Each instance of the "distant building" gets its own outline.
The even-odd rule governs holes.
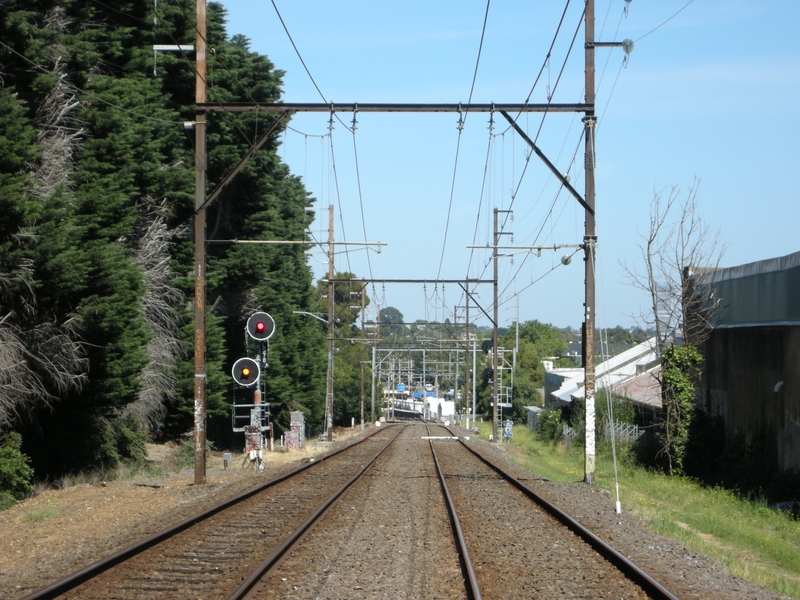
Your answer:
[[[655,351],[655,338],[652,338],[600,363],[595,367],[596,389],[610,389],[614,394],[627,398],[636,405],[640,412],[648,414],[648,421],[652,419],[661,407],[661,393],[657,375],[660,370],[660,362]],[[545,406],[554,408],[571,407],[574,402],[584,402],[584,369],[553,369],[545,372]]]
[[[703,318],[709,320],[707,339],[698,344],[704,358],[700,401],[710,415],[723,417],[728,443],[742,436],[748,441],[756,432],[767,430],[773,436],[779,467],[782,471],[800,468],[800,251],[789,255],[730,268],[698,271],[688,267],[685,274],[697,288],[697,297],[704,300],[692,307],[696,311],[705,311]],[[712,303],[719,307],[714,310],[708,309]]]

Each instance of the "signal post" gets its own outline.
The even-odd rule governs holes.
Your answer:
[[[262,403],[261,386],[261,373],[268,367],[268,340],[275,331],[275,323],[271,316],[264,312],[256,312],[247,320],[246,335],[257,342],[257,358],[244,357],[237,360],[232,367],[232,376],[236,384],[253,389],[253,400],[251,404],[234,404],[232,418],[233,431],[245,433],[245,451],[252,463],[261,464],[261,456],[264,444],[264,431],[273,429],[270,417],[269,404]],[[247,414],[237,414],[237,408],[248,410]],[[238,424],[239,420],[247,420],[246,424]]]

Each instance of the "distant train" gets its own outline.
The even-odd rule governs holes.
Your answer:
[[[455,415],[455,401],[441,396],[437,396],[433,391],[418,392],[412,393],[404,390],[400,391],[396,390],[385,393],[383,403],[383,409],[388,418],[445,421],[453,422]]]

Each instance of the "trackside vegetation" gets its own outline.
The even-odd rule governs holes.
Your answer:
[[[719,561],[731,573],[793,598],[800,598],[800,523],[789,512],[773,510],[764,500],[743,498],[730,490],[704,486],[689,477],[667,474],[661,469],[650,469],[637,464],[631,445],[617,445],[617,451],[621,502],[623,509],[638,514],[653,531],[676,539],[697,551]],[[583,479],[583,449],[581,444],[572,444],[568,448],[562,443],[532,432],[525,425],[514,425],[511,443],[523,449],[524,453],[514,458],[531,471],[558,482],[575,482]],[[607,490],[615,490],[614,474],[610,444],[603,440],[598,446],[596,470],[596,485]],[[491,433],[491,423],[479,423],[480,438],[487,439]],[[614,510],[614,496],[609,502],[609,510]]]
[[[104,472],[144,462],[146,440],[181,440],[193,427],[194,167],[194,133],[183,127],[195,120],[195,56],[164,52],[154,58],[153,44],[192,44],[195,38],[194,3],[86,2],[75,0],[7,0],[0,10],[0,350],[0,437],[12,432],[20,435],[4,451],[27,457],[23,463],[3,459],[14,480],[0,481],[0,488],[10,499],[22,494],[29,467],[38,481],[52,481],[74,472]],[[316,311],[318,298],[303,245],[240,245],[230,240],[301,241],[314,216],[308,209],[314,200],[277,153],[286,123],[281,124],[208,208],[206,279],[206,433],[219,448],[235,444],[230,423],[234,393],[230,365],[250,351],[242,328],[250,313],[264,309],[279,323],[270,344],[269,381],[262,401],[270,403],[277,432],[288,429],[290,411],[303,411],[310,431],[323,422],[326,357],[324,333],[315,321],[298,317],[293,311]],[[283,71],[249,48],[249,39],[226,31],[226,11],[220,3],[208,2],[208,101],[275,103],[281,100]],[[273,124],[275,117],[248,113],[208,114],[206,166],[210,193]]]

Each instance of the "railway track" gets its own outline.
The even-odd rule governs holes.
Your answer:
[[[378,430],[360,442],[323,457],[175,525],[24,597],[28,599],[69,598],[225,598],[292,532],[371,460],[387,446],[400,427]]]
[[[382,428],[367,440],[273,481],[156,536],[33,594],[25,598],[187,598],[284,598],[342,597],[489,598],[551,597],[676,598],[664,587],[584,528],[443,428],[417,424]]]
[[[473,570],[480,587],[478,594],[485,598],[553,597],[630,598],[676,599],[673,594],[649,575],[558,508],[548,502],[495,463],[462,441],[432,444],[439,469],[456,513],[461,515],[460,526],[472,559]]]

